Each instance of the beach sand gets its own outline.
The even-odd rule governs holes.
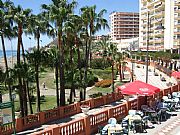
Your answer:
[[[12,56],[14,57],[8,57],[7,60],[9,69],[10,68],[12,68],[16,62],[17,60],[16,56]],[[0,67],[3,69],[5,69],[5,65],[4,58],[2,56],[0,59]]]

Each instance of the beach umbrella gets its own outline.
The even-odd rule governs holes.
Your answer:
[[[126,83],[125,85],[119,86],[118,85],[118,90],[120,90],[122,94],[131,95],[139,95],[150,96],[156,93],[160,92],[160,89],[156,87],[146,83],[139,81],[133,81],[135,82]]]
[[[160,92],[160,89],[156,87],[151,85],[137,80],[137,81],[132,82],[128,83],[124,84],[126,85],[119,86],[118,85],[117,90],[120,90],[122,94],[127,95],[134,95],[141,96],[145,96],[145,101],[147,104],[147,96],[150,96],[156,93]],[[137,101],[138,106],[137,104],[137,109],[139,104]]]
[[[176,78],[179,79],[180,79],[180,72],[175,71],[176,72],[174,72],[170,75]]]

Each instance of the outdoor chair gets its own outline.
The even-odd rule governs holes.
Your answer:
[[[133,133],[143,133],[144,131],[147,132],[145,127],[145,123],[141,120],[134,120],[132,123],[132,127]]]
[[[103,126],[99,126],[98,124],[98,133],[101,135],[106,135],[108,133],[104,134],[102,132]]]
[[[149,109],[148,105],[141,105],[141,109],[144,113],[145,112]]]
[[[151,118],[148,116],[144,116],[142,119],[143,123],[145,124],[145,128],[149,127],[148,126],[147,123],[148,125],[148,120]]]
[[[166,122],[167,118],[167,113],[165,109],[160,109],[158,113],[158,117],[160,124],[164,119]]]
[[[157,112],[153,112],[155,113],[151,113],[147,116],[150,117],[148,119],[153,123],[158,123],[159,119]]]
[[[124,134],[128,135],[129,131],[129,120],[127,119],[123,119],[121,123],[121,125],[123,129]]]
[[[179,92],[173,92],[172,95],[173,98],[177,97],[178,93]]]

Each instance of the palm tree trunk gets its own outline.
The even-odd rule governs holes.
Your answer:
[[[22,39],[21,37],[21,42],[22,54],[23,59],[24,63],[26,62],[25,57],[25,53],[23,44]]]
[[[89,43],[87,38],[86,40],[86,48],[85,61],[85,67],[84,78],[85,82],[84,87],[84,96],[83,98],[85,101],[86,97],[86,91],[87,85],[88,81],[87,83],[87,78],[88,64],[89,57],[90,53],[91,43],[92,33],[90,28],[90,32],[89,41]],[[86,32],[87,34],[88,37],[88,32]]]
[[[70,49],[70,66],[72,71],[71,72],[71,85],[70,98],[70,102],[69,100],[70,104],[74,102],[75,89],[74,80],[74,69],[73,64],[74,66],[73,59],[73,51],[71,46]]]
[[[122,72],[121,67],[122,69],[121,65],[121,61],[119,65],[119,72],[120,78],[120,82],[122,82]]]
[[[35,64],[35,77],[36,81],[37,95],[37,112],[40,112],[41,111],[40,104],[40,94],[39,81],[39,64],[38,60]],[[40,36],[38,36],[37,39],[37,45],[38,53],[40,53],[39,48],[39,44]]]
[[[9,78],[8,67],[7,59],[6,54],[6,52],[4,40],[4,37],[5,36],[1,35],[2,46],[4,58],[5,65],[7,78]],[[10,101],[12,101],[12,92],[9,80],[8,82],[8,87],[9,93]],[[2,92],[0,95],[0,102],[2,102]]]
[[[80,77],[80,101],[84,100],[83,99],[82,85],[82,74],[81,65],[82,67],[81,62],[81,58],[79,44],[77,40],[77,37],[75,37],[75,45],[77,46],[78,60],[78,66]]]
[[[87,44],[89,43],[86,41],[86,47],[85,60],[84,74],[84,81],[85,79],[84,83],[83,87],[84,85],[83,99],[84,101],[86,97],[85,98],[86,94],[87,82],[87,75],[88,65],[89,53],[89,49],[87,49],[91,46]]]
[[[25,116],[29,115],[28,114],[27,100],[27,96],[26,83],[24,79],[23,80],[23,94],[24,108]]]
[[[112,92],[114,92],[114,60],[112,60]]]
[[[59,31],[58,34],[58,45],[60,53],[60,63],[58,64],[60,64],[59,68],[60,74],[60,106],[64,106],[65,104],[65,86],[64,88],[65,83],[64,70],[64,46],[63,48],[61,37],[62,39],[62,31]]]
[[[30,114],[33,114],[33,111],[31,102],[31,98],[29,86],[29,82],[28,81],[26,82],[27,88],[27,99],[29,104]]]
[[[19,92],[20,104],[21,116],[24,117],[24,110],[23,99],[23,95],[22,82],[20,73],[18,73],[18,78],[19,88]],[[18,24],[18,37],[17,52],[17,64],[20,65],[20,51],[21,41],[22,37],[21,39],[22,35],[22,25],[20,24]]]
[[[58,81],[58,64],[56,63],[55,67],[55,71],[56,85],[56,97],[57,107],[59,107],[60,106],[59,101],[59,94]]]

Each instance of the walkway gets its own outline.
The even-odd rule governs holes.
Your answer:
[[[155,67],[149,66],[149,69],[151,69],[151,73],[149,70],[148,73],[148,83],[161,89],[164,89],[169,87],[166,84],[166,83],[171,82],[174,84],[177,84],[177,82],[173,77],[171,78],[165,74],[157,70],[155,70],[155,73],[156,71],[159,75],[159,76],[154,76],[154,68]],[[139,80],[143,82],[146,82],[146,66],[142,65],[143,64],[138,64],[134,63],[134,73],[136,80]],[[165,77],[166,81],[161,81],[160,78],[160,74],[164,77]],[[127,66],[131,68],[132,67],[131,63],[127,63],[129,64]],[[137,68],[137,65],[141,66],[139,67],[141,68]]]

